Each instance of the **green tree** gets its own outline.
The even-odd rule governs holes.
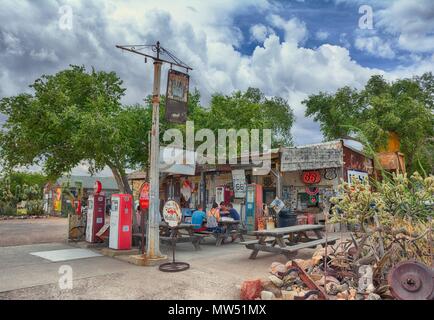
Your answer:
[[[433,160],[434,143],[433,139],[434,127],[433,107],[434,103],[434,82],[432,73],[427,73],[419,77],[415,77],[411,79],[402,79],[389,83],[383,77],[378,75],[372,76],[363,89],[359,90],[347,87],[340,88],[333,94],[322,92],[310,96],[302,102],[306,105],[306,116],[312,116],[315,121],[320,123],[321,130],[327,140],[339,138],[348,138],[364,140],[363,136],[376,151],[385,146],[390,132],[394,132],[399,136],[401,143],[401,151],[405,154],[408,171],[412,172],[421,168],[426,171],[432,172],[434,167]]]
[[[44,75],[30,86],[34,90],[34,94],[22,94],[0,100],[0,111],[8,117],[0,132],[0,165],[10,169],[22,166],[40,165],[50,181],[66,173],[83,161],[90,163],[89,172],[94,173],[108,166],[111,170],[121,192],[132,193],[127,180],[126,169],[146,168],[148,156],[148,135],[151,125],[152,105],[149,97],[145,107],[139,105],[123,106],[120,101],[125,92],[120,79],[114,72],[95,71],[93,68],[89,73],[83,66],[73,66],[54,75]],[[203,108],[200,104],[200,93],[196,90],[189,95],[188,118],[195,121],[196,129],[208,128],[216,132],[220,128],[272,129],[274,146],[281,143],[289,144],[292,140],[290,131],[295,117],[286,101],[277,97],[267,98],[257,89],[250,88],[245,92],[236,92],[229,96],[217,94],[212,97],[210,108]],[[165,100],[163,95],[160,106],[160,129],[161,137],[166,129],[173,128],[185,129],[185,125],[175,125],[165,121]]]
[[[69,171],[83,161],[88,161],[92,173],[107,166],[111,169],[121,192],[131,193],[126,174],[126,169],[145,164],[147,157],[147,134],[150,124],[147,111],[137,106],[122,106],[120,101],[125,91],[119,78],[115,73],[92,70],[88,73],[84,67],[72,66],[54,75],[44,75],[30,86],[34,90],[34,94],[22,94],[13,97],[3,98],[0,102],[0,111],[8,116],[0,134],[0,155],[4,166],[11,168],[19,166],[41,165],[48,177],[52,180]]]
[[[203,107],[200,102],[200,92],[196,89],[189,94],[188,107],[188,120],[194,122],[195,127],[195,131],[205,128],[212,130],[217,137],[218,129],[272,129],[272,145],[275,147],[282,145],[292,145],[292,140],[291,129],[294,122],[294,115],[292,110],[287,101],[279,97],[266,98],[262,92],[256,88],[249,88],[244,92],[238,91],[234,92],[230,95],[216,94],[212,96],[209,107]],[[168,123],[165,119],[165,97],[163,95],[160,102],[160,140],[162,143],[162,137],[165,130],[172,128],[176,128],[185,133],[185,125]],[[152,98],[149,96],[146,101],[148,116],[150,118],[152,114]]]

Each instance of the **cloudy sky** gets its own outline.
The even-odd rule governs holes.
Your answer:
[[[206,106],[211,95],[216,92],[228,94],[235,90],[245,90],[250,86],[259,88],[268,96],[278,95],[288,100],[297,117],[293,132],[295,143],[300,144],[320,142],[322,138],[318,125],[304,117],[304,109],[300,102],[308,95],[320,91],[333,91],[345,85],[361,88],[372,74],[382,74],[389,79],[411,76],[434,70],[434,1],[430,0],[322,0],[273,1],[269,0],[206,0],[161,0],[157,1],[143,0],[50,0],[30,1],[0,0],[0,98],[29,90],[28,85],[42,74],[50,74],[74,64],[116,71],[121,77],[127,90],[124,103],[142,103],[144,97],[151,92],[152,64],[133,54],[125,53],[115,48],[115,44],[151,44],[158,41],[195,69],[191,72],[191,88],[197,87],[202,95],[202,103]],[[372,11],[372,26],[367,15]]]

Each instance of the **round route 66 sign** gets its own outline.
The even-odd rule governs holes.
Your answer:
[[[163,208],[163,216],[164,220],[169,226],[173,227],[179,225],[182,219],[182,214],[181,209],[177,202],[173,201],[174,200],[170,200],[165,203],[165,204]]]

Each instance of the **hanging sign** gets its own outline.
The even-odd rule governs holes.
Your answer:
[[[336,168],[326,168],[324,174],[324,178],[328,180],[333,180],[338,177],[337,176]]]
[[[178,225],[181,221],[182,217],[182,213],[180,207],[177,202],[173,201],[174,200],[170,200],[168,201],[167,201],[163,208],[163,216],[164,220],[169,226],[174,227]]]
[[[303,171],[302,176],[302,181],[306,184],[318,184],[321,180],[321,176],[319,171],[315,170],[310,170],[312,171]]]
[[[315,195],[319,193],[319,188],[317,187],[306,187],[306,193],[311,196]]]
[[[170,69],[168,73],[167,87],[166,98],[166,121],[173,123],[185,123],[187,119],[187,107],[189,87],[189,75],[172,69]]]
[[[285,205],[283,201],[276,197],[271,203],[270,206],[276,213],[277,215],[285,206]]]
[[[246,180],[245,171],[242,169],[238,170],[232,170],[233,185],[234,195],[235,198],[242,198],[244,199],[246,195],[246,185],[247,187]]]
[[[308,204],[311,205],[316,205],[318,201],[318,197],[315,195],[309,197],[309,200]]]
[[[367,182],[369,182],[369,176],[367,172],[365,172],[354,170],[348,170],[347,174],[348,176],[348,183],[351,184],[352,182],[353,177],[358,180],[362,183]]]
[[[149,192],[150,188],[149,183],[145,182],[142,186],[140,190],[139,203],[141,209],[148,209],[149,207]]]
[[[189,201],[190,198],[192,193],[192,186],[189,180],[187,180],[187,179],[183,181],[181,189],[181,193],[186,201]]]

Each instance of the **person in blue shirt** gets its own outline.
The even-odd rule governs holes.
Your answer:
[[[197,210],[193,212],[191,223],[194,225],[194,231],[198,232],[207,230],[207,228],[204,224],[204,223],[206,220],[206,214],[203,210],[203,207],[199,205],[198,210]]]
[[[229,203],[227,206],[229,210],[228,209],[229,215],[230,217],[237,221],[241,220],[240,219],[240,216],[236,209],[234,208],[233,207],[232,203]]]

